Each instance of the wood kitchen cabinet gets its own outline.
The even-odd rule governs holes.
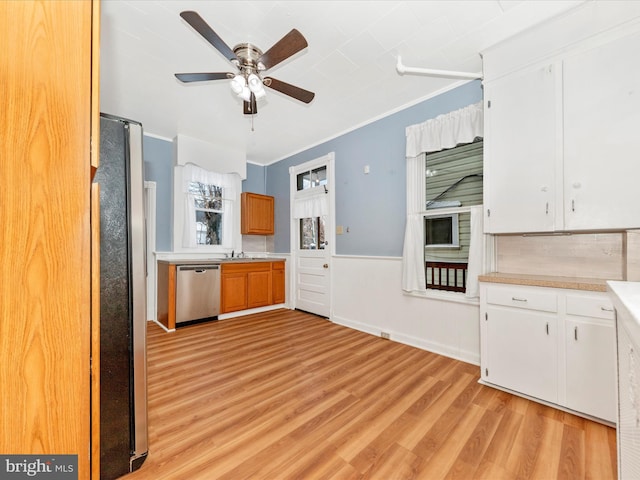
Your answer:
[[[272,273],[269,266],[269,270],[261,271],[253,271],[247,272],[247,308],[254,308],[272,304]]]
[[[248,307],[248,276],[246,272],[238,272],[228,269],[223,265],[221,279],[221,313],[225,313],[247,309]]]
[[[530,63],[511,55],[515,40],[493,48],[483,54],[485,62],[484,103],[485,107],[484,183],[485,233],[500,233],[606,230],[620,230],[640,227],[640,194],[636,184],[640,173],[640,163],[633,161],[636,134],[640,129],[640,65],[628,59],[637,57],[640,47],[640,26],[625,26],[571,46],[556,53],[535,52]]]
[[[0,118],[0,169],[2,176],[0,195],[0,216],[2,223],[0,258],[0,293],[3,307],[0,317],[0,376],[2,380],[0,450],[3,454],[74,454],[78,456],[77,478],[84,480],[99,477],[99,356],[97,352],[99,325],[99,227],[94,217],[98,212],[99,190],[90,183],[97,161],[98,132],[98,90],[99,3],[86,1],[26,2],[0,2],[0,44],[5,46],[5,54],[0,56],[3,108]]]
[[[226,313],[272,305],[284,302],[284,261],[246,262],[233,262],[223,263],[221,267],[221,313]]]
[[[247,192],[241,193],[241,233],[245,235],[274,235],[274,197],[270,196]]]
[[[610,422],[616,421],[615,375],[615,339],[613,311],[610,299],[603,292],[585,292],[567,289],[481,283],[480,292],[481,332],[481,378],[482,382]]]
[[[286,295],[285,294],[285,261],[272,262],[272,287],[273,303],[276,304],[284,303]]]

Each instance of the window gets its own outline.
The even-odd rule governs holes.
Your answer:
[[[327,184],[327,169],[326,165],[321,167],[297,174],[297,191],[305,190],[320,186]]]
[[[239,227],[240,213],[238,206],[241,187],[241,181],[238,174],[223,174],[209,171],[188,162],[185,166],[175,166],[175,186],[182,189],[182,195],[174,195],[174,246],[179,246],[187,251],[205,251],[223,253],[239,250],[238,245],[241,240]]]
[[[446,215],[430,216],[425,218],[425,248],[455,248],[459,247],[459,240],[458,217],[457,213]]]
[[[221,245],[223,236],[223,201],[222,194],[223,190],[221,186],[199,182],[189,182],[189,189],[194,203],[195,211],[196,245]]]
[[[425,186],[426,200],[424,218],[424,249],[426,284],[427,289],[465,292],[471,230],[469,207],[482,204],[483,190],[483,143],[480,138],[472,143],[459,145],[453,148],[425,155]]]
[[[315,217],[311,218],[302,218],[299,220],[300,228],[300,249],[308,250],[323,249],[325,248],[325,221],[323,217]]]

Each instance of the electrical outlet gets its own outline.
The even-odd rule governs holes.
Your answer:
[[[386,339],[390,339],[390,333],[386,332],[381,332],[380,336],[382,337],[380,338]]]

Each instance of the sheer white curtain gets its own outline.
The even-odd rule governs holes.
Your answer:
[[[182,190],[185,197],[184,205],[185,207],[185,227],[183,230],[183,247],[193,248],[197,247],[196,232],[196,214],[194,199],[193,195],[189,191],[189,186],[191,182],[200,182],[204,184],[221,186],[223,190],[223,234],[221,246],[231,248],[233,244],[233,214],[240,186],[240,178],[238,174],[221,174],[203,169],[193,164],[188,163],[182,169]]]
[[[479,297],[479,285],[478,276],[483,273],[484,244],[483,225],[483,209],[481,205],[471,207],[470,228],[471,231],[470,238],[469,254],[467,272],[467,282],[465,295],[470,298]]]
[[[470,143],[477,137],[483,137],[483,106],[481,101],[458,110],[437,117],[420,124],[412,125],[406,128],[407,188],[407,217],[403,252],[402,289],[407,292],[426,292],[426,284],[424,268],[424,237],[421,212],[425,210],[424,168],[425,162],[425,153],[438,151],[454,147],[460,143]],[[469,263],[480,267],[475,274],[476,281],[482,267],[482,237],[480,237],[480,247],[470,246]],[[480,222],[480,234],[483,226]],[[472,245],[479,242],[472,240]],[[474,256],[472,260],[472,248]]]

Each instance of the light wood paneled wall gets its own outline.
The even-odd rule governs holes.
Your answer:
[[[627,231],[626,238],[626,265],[627,275],[626,280],[631,281],[640,281],[640,230]]]
[[[497,272],[506,273],[597,278],[616,280],[623,280],[626,260],[623,233],[596,233],[586,234],[530,236],[514,235],[498,235],[496,239],[497,261]]]

